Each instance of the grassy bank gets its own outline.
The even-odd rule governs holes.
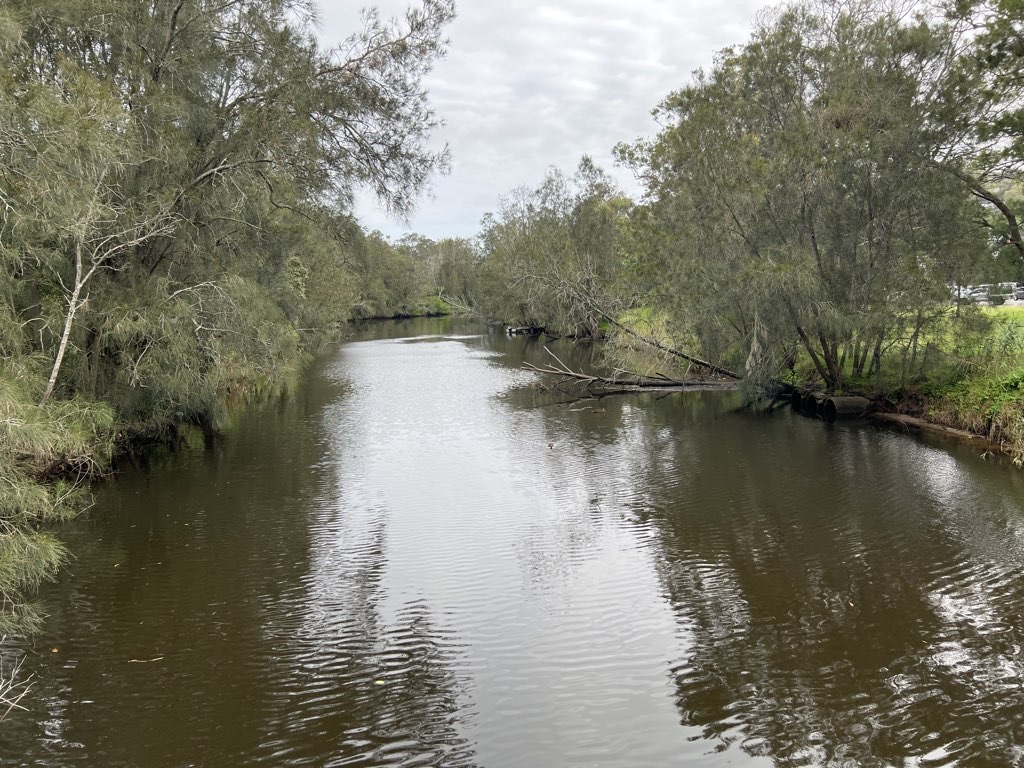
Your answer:
[[[924,400],[922,409],[925,417],[939,423],[966,430],[986,438],[1010,456],[1018,467],[1024,466],[1024,366],[1002,375],[972,377],[947,388],[938,390]]]
[[[991,322],[985,333],[976,342],[969,356],[963,359],[960,376],[937,377],[920,388],[921,412],[929,420],[966,430],[986,438],[1010,456],[1017,466],[1024,466],[1024,307],[1005,306],[982,309],[983,316]]]
[[[871,397],[881,409],[913,415],[938,424],[964,430],[983,438],[1011,457],[1017,467],[1024,465],[1024,307],[1002,306],[998,307],[951,307],[937,314],[925,326],[892,338],[881,368],[873,376],[848,381],[846,390]],[[794,381],[801,383],[813,378],[813,369],[807,361],[800,361],[796,367]]]

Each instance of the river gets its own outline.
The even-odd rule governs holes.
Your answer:
[[[628,396],[555,405],[520,364],[545,357],[540,344],[465,321],[435,319],[368,325],[317,363],[295,395],[243,415],[235,431],[206,450],[184,451],[126,467],[98,492],[94,509],[60,531],[74,557],[41,596],[49,616],[41,636],[6,647],[6,667],[21,654],[35,681],[23,704],[0,724],[0,766],[510,766],[1024,766],[1024,482],[1020,473],[967,447],[856,424],[831,427],[781,410],[769,417],[736,410],[736,396],[721,391]]]

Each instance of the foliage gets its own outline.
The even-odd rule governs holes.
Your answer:
[[[519,189],[504,200],[497,214],[487,214],[482,225],[480,266],[481,306],[488,314],[510,322],[549,329],[581,337],[596,336],[602,319],[622,305],[618,291],[623,286],[620,253],[626,238],[626,225],[631,203],[612,183],[607,175],[584,156],[573,177],[568,178],[556,170],[551,170],[536,190]]]
[[[189,423],[208,431],[223,425],[231,401],[286,385],[313,351],[345,323],[395,266],[396,248],[365,236],[349,212],[354,188],[367,185],[394,214],[407,214],[431,174],[447,168],[447,151],[430,148],[430,136],[438,123],[422,79],[447,48],[443,33],[455,10],[450,0],[425,0],[396,21],[365,11],[359,29],[336,49],[323,49],[314,36],[315,7],[306,0],[186,0],[141,4],[127,0],[10,0],[0,11],[0,208],[0,345],[6,362],[0,374],[0,587],[7,617],[26,612],[20,593],[56,568],[62,547],[36,527],[67,516],[82,505],[74,486],[104,467],[116,439],[170,435]],[[435,287],[413,281],[383,304],[416,310]]]
[[[983,224],[989,229],[991,246],[1013,274],[1004,277],[1024,278],[1024,240],[1020,227],[1020,217],[1024,207],[1019,185],[1024,158],[1024,113],[1019,96],[1024,77],[1022,34],[1024,27],[1024,7],[1019,0],[946,0],[945,11],[953,28],[948,47],[955,55],[945,73],[941,88],[935,88],[934,119],[959,126],[959,131],[937,148],[936,159],[940,165],[962,181],[971,194],[986,204],[988,212]]]
[[[762,15],[747,43],[720,51],[713,63],[655,109],[659,135],[617,147],[618,159],[636,172],[646,188],[640,205],[624,199],[586,160],[572,179],[553,169],[537,189],[517,189],[482,223],[479,271],[481,306],[492,317],[581,336],[624,329],[609,349],[618,362],[646,370],[666,366],[665,348],[673,347],[745,372],[750,397],[775,391],[780,380],[820,379],[831,390],[945,393],[959,381],[966,391],[992,380],[1001,393],[1000,410],[1020,398],[1004,377],[1021,364],[1018,332],[974,308],[950,306],[950,286],[1024,278],[1024,245],[1019,230],[1021,152],[1022,10],[1019,0],[969,0],[932,5],[864,0],[808,0],[779,7]],[[647,359],[638,353],[636,328],[646,328]],[[964,412],[984,412],[977,399]]]
[[[845,383],[847,359],[856,378],[878,371],[890,337],[921,334],[936,315],[932,308],[947,300],[948,268],[941,255],[981,253],[985,244],[971,220],[978,215],[957,179],[934,164],[931,150],[952,127],[930,122],[930,78],[945,59],[947,28],[920,18],[908,18],[881,4],[868,3],[792,5],[765,18],[744,47],[722,51],[713,68],[667,99],[655,112],[664,128],[655,141],[620,147],[619,154],[642,174],[648,189],[649,225],[670,235],[651,238],[659,273],[670,276],[666,288],[675,312],[696,317],[707,355],[744,365],[753,380],[777,377],[800,345],[827,386],[838,389]]]
[[[78,399],[37,405],[37,399],[43,385],[42,377],[17,368],[8,362],[0,370],[0,634],[33,628],[38,625],[39,612],[23,597],[44,579],[54,574],[64,554],[63,546],[52,536],[38,531],[38,526],[67,519],[81,508],[85,500],[80,485],[84,478],[105,468],[113,445],[113,412],[107,405]],[[57,475],[62,478],[44,485],[39,479]]]

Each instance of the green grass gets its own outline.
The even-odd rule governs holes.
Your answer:
[[[891,335],[880,376],[846,381],[846,388],[888,402],[893,406],[949,426],[967,430],[985,437],[1002,448],[1018,466],[1024,466],[1024,306],[980,307],[960,306],[959,311],[953,307],[922,329],[917,338],[917,356],[912,353],[912,327]],[[807,381],[816,378],[816,373],[806,353],[800,350],[797,356],[796,381]]]
[[[1001,374],[976,376],[965,378],[934,397],[927,405],[926,411],[928,416],[938,421],[982,435],[1000,446],[1013,460],[1017,466],[1024,466],[1024,365]]]
[[[923,415],[935,421],[981,435],[1000,446],[1018,466],[1024,466],[1024,307],[1015,306],[978,307],[957,315],[954,310],[920,338],[931,345],[931,361],[916,371],[911,381],[901,380],[898,395],[920,403]]]
[[[1004,305],[996,307],[985,307],[981,308],[983,313],[992,317],[999,319],[1004,319],[1020,323],[1024,323],[1024,306],[1008,306]]]

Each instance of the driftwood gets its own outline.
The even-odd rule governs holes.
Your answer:
[[[522,367],[533,372],[561,377],[564,382],[573,382],[584,386],[591,395],[598,396],[642,392],[665,392],[707,389],[733,389],[736,385],[734,381],[706,380],[684,380],[672,379],[661,374],[647,376],[627,371],[618,371],[625,376],[605,377],[572,370],[545,345],[544,350],[554,359],[555,364],[547,367],[524,363]]]
[[[870,417],[874,420],[935,433],[950,436],[969,441],[977,441],[992,444],[987,438],[964,430],[946,426],[904,414],[882,413],[875,413]]]

